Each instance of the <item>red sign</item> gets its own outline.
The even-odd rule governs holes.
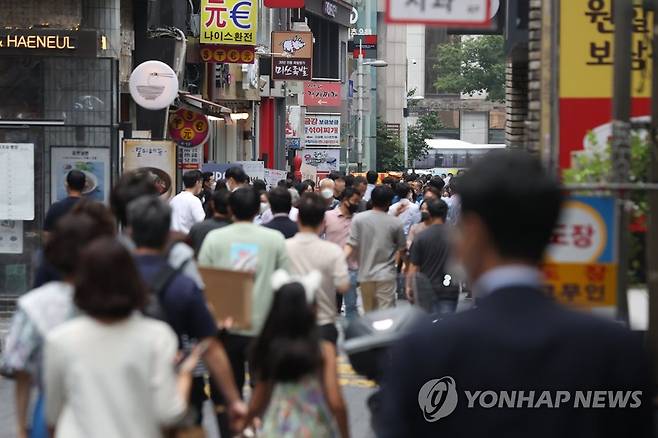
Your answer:
[[[169,123],[169,133],[171,137],[179,146],[186,147],[192,147],[197,146],[203,143],[208,139],[209,133],[209,127],[207,117],[201,113],[195,112],[180,108],[171,115]]]
[[[363,52],[363,57],[367,59],[375,59],[377,56],[377,35],[358,35],[354,37],[353,46],[354,44],[353,52],[353,56],[355,59],[359,57],[360,53]]]
[[[203,45],[200,52],[201,58],[203,62],[228,63],[253,64],[255,59],[255,50],[254,46],[217,45]]]
[[[326,82],[306,81],[304,84],[304,105],[314,107],[318,106],[337,107],[341,106],[341,84],[338,82]]]
[[[572,167],[572,153],[584,150],[589,135],[594,135],[599,146],[604,146],[611,134],[611,127],[612,99],[608,98],[560,98],[560,141],[559,162],[561,170]],[[633,98],[631,115],[634,117],[645,116],[651,113],[650,105],[651,101],[647,98]]]
[[[305,4],[304,0],[265,0],[264,5],[269,8],[304,8]]]

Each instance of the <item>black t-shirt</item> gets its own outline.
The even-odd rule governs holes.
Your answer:
[[[210,218],[196,224],[192,226],[189,233],[189,237],[192,243],[196,255],[198,255],[202,245],[203,241],[209,232],[213,230],[218,229],[230,224],[231,222],[227,220],[214,218]]]
[[[52,204],[47,213],[44,222],[44,231],[52,231],[55,227],[60,218],[69,212],[80,199],[79,197],[68,197]]]
[[[449,229],[447,225],[441,224],[436,224],[429,227],[414,237],[413,243],[410,249],[410,262],[418,266],[420,273],[427,277],[435,289],[442,287],[450,254],[450,245],[448,235]]]

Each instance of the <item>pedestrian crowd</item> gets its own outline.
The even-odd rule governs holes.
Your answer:
[[[213,174],[190,170],[182,176],[183,190],[170,200],[162,199],[156,177],[145,169],[124,173],[111,191],[109,207],[82,197],[86,174],[73,169],[65,180],[69,197],[52,205],[47,214],[34,289],[19,298],[2,357],[2,374],[15,378],[17,424],[20,438],[47,436],[49,429],[60,437],[157,437],[167,431],[193,431],[201,426],[203,402],[209,398],[214,402],[218,427],[223,437],[256,425],[264,436],[348,436],[347,413],[338,383],[337,366],[338,320],[342,313],[351,320],[360,313],[395,305],[400,266],[425,268],[433,254],[423,254],[417,266],[407,260],[407,248],[423,245],[424,232],[446,221],[449,199],[442,178],[411,175],[404,182],[370,171],[364,177],[334,173],[319,181],[282,180],[268,191],[264,182],[250,178],[240,166],[227,169],[224,180],[214,181]],[[230,318],[220,322],[204,296],[205,283],[201,272],[208,267],[253,273],[250,327],[234,327]],[[242,401],[245,383],[253,388],[248,406]],[[35,404],[30,403],[33,387],[37,395]],[[429,210],[439,215],[433,218],[425,217]]]
[[[251,179],[240,166],[227,169],[224,180],[215,181],[213,175],[191,170],[182,175],[183,190],[170,200],[163,200],[155,178],[147,169],[123,173],[112,190],[109,207],[80,197],[85,174],[72,170],[67,177],[68,198],[53,205],[48,214],[34,290],[20,297],[0,363],[1,373],[16,379],[16,412],[19,437],[125,437],[202,436],[203,404],[210,399],[215,408],[213,415],[223,438],[254,428],[263,437],[349,437],[348,414],[339,384],[337,362],[340,317],[353,320],[362,313],[392,308],[403,298],[427,312],[434,323],[396,347],[384,381],[381,436],[437,436],[433,427],[443,427],[446,436],[571,436],[611,436],[631,420],[637,436],[643,436],[645,421],[627,414],[574,416],[542,411],[531,415],[541,433],[533,435],[516,413],[479,410],[481,421],[470,421],[464,410],[440,425],[426,419],[440,411],[451,386],[444,383],[423,407],[419,392],[426,381],[447,375],[473,389],[482,381],[494,389],[578,387],[581,382],[599,389],[603,380],[616,387],[645,388],[643,354],[623,328],[561,309],[542,294],[539,267],[563,201],[558,185],[544,173],[538,161],[522,153],[494,153],[463,175],[383,177],[372,171],[360,176],[333,172],[319,181],[297,181],[292,175],[268,190],[265,182]],[[217,318],[218,311],[206,299],[204,273],[212,269],[251,273],[250,325],[238,326],[232,318]],[[475,309],[454,315],[464,283],[453,264],[456,236],[462,264],[480,304]],[[36,389],[36,404],[29,404],[32,389]]]

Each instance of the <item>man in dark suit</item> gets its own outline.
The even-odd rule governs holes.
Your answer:
[[[273,216],[273,219],[264,225],[265,227],[279,231],[283,234],[286,239],[293,237],[298,231],[298,225],[289,218],[290,211],[292,207],[292,200],[290,192],[286,188],[280,187],[276,187],[269,192],[267,196]]]
[[[472,284],[476,300],[475,308],[455,315],[434,325],[427,325],[395,346],[392,362],[382,386],[382,409],[377,431],[381,437],[592,437],[651,437],[651,398],[648,366],[639,337],[614,322],[564,308],[549,299],[542,291],[542,277],[538,268],[558,218],[563,197],[558,184],[546,174],[538,160],[524,153],[503,151],[489,154],[462,177],[457,188],[462,201],[459,252]]]

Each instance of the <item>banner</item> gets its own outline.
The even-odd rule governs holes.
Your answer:
[[[317,171],[318,169],[314,166],[309,164],[303,163],[302,163],[300,168],[300,172],[302,176],[302,181],[309,180],[313,181],[315,182],[317,178]]]
[[[176,147],[173,141],[157,141],[147,140],[131,139],[123,141],[123,170],[126,171],[140,169],[148,170],[155,175],[157,184],[159,188],[160,193],[163,198],[168,198],[175,194],[176,189],[175,185],[176,171]]]
[[[110,178],[110,148],[63,147],[51,146],[51,201],[55,202],[68,197],[65,184],[68,173],[73,170],[79,170],[85,174],[86,180],[83,195],[91,199],[103,202],[109,200]]]
[[[612,0],[570,0],[560,2],[560,98],[559,102],[560,124],[559,164],[562,169],[571,167],[572,153],[584,150],[604,150],[611,135],[611,127],[614,39],[614,25],[612,19]],[[640,4],[634,6],[632,46],[632,103],[631,114],[634,118],[649,115],[652,72],[651,65],[653,12],[646,12]]]
[[[201,25],[200,44],[248,45],[252,46],[256,44],[256,39],[258,16],[258,2],[254,0],[201,0]]]
[[[340,134],[341,116],[338,114],[307,114],[304,120],[305,138],[305,145],[310,146],[316,145],[319,146],[340,146]]]
[[[340,149],[336,148],[307,148],[302,151],[302,163],[313,166],[320,172],[330,172],[339,170]]]
[[[265,176],[264,161],[236,161],[235,163],[241,165],[245,172],[252,180],[255,179],[264,180]]]
[[[277,186],[278,182],[282,180],[286,180],[287,176],[287,172],[283,170],[268,169],[264,169],[264,180],[267,186],[267,190],[271,190],[273,188]]]

